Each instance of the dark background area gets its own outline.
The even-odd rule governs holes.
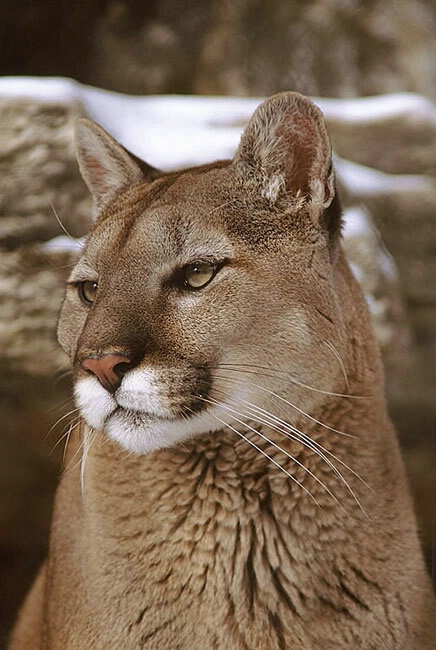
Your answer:
[[[408,90],[434,97],[434,20],[435,4],[429,0],[317,0],[310,2],[271,0],[268,4],[262,0],[84,0],[78,2],[33,0],[4,0],[0,7],[0,75],[60,75],[73,77],[85,83],[132,94],[165,93],[222,94],[265,96],[281,90],[294,88],[311,95],[347,97]]]
[[[287,88],[315,96],[346,98],[401,91],[418,92],[434,100],[435,93],[434,44],[435,4],[429,0],[316,0],[312,2],[245,0],[115,0],[67,2],[4,0],[0,6],[0,75],[66,75],[88,84],[131,94],[215,94],[262,97]],[[50,430],[56,420],[71,409],[69,378],[54,371],[49,375],[16,367],[0,349],[0,412],[3,424],[0,446],[0,479],[5,497],[0,506],[0,648],[5,639],[16,610],[46,552],[53,494],[61,470],[62,444],[55,446],[65,430],[65,421]],[[404,359],[386,357],[390,409],[399,432],[416,503],[427,562],[433,571],[434,545],[434,445],[435,411],[434,333],[435,303],[433,259],[435,205],[432,201],[421,207],[414,225],[407,221],[408,207],[387,199],[385,206],[379,203],[373,215],[401,271],[411,347]],[[3,200],[5,186],[0,183],[0,266],[8,272],[8,263],[23,287],[37,277],[33,258],[22,252],[23,240],[1,240],[1,220],[20,212],[11,199]],[[57,180],[58,185],[80,183],[75,166],[68,158],[65,175]],[[397,171],[396,137],[392,156],[384,151],[386,171]],[[9,119],[4,111],[0,123],[0,166],[2,159],[2,131]],[[38,120],[38,112],[30,110],[27,120]],[[406,161],[403,173],[416,173]],[[434,174],[428,164],[419,173]],[[53,115],[52,122],[73,118]],[[21,271],[16,273],[15,260],[19,260]],[[420,292],[408,287],[413,282]],[[411,271],[421,261],[419,271]],[[369,151],[376,144],[369,140]],[[81,196],[78,189],[71,196]]]

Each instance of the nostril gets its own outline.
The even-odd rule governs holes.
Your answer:
[[[109,353],[97,358],[93,357],[89,357],[82,359],[81,364],[82,368],[96,376],[104,388],[110,392],[114,392],[120,386],[123,376],[129,369],[133,365],[131,359],[125,355],[118,353]]]
[[[130,362],[119,362],[114,368],[114,372],[121,378],[123,377],[128,370],[132,368],[134,364]]]

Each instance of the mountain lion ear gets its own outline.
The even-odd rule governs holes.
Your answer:
[[[159,176],[161,173],[129,152],[102,128],[95,123],[85,118],[79,118],[76,123],[76,153],[81,173],[99,209],[106,204],[123,188],[135,183],[151,181]]]
[[[307,98],[298,93],[286,92],[271,97],[258,107],[248,124],[242,136],[234,162],[242,164],[247,176],[259,186],[261,194],[273,205],[281,198],[288,200],[293,205],[309,204],[311,213],[315,219],[319,218],[320,212],[331,204],[335,193],[330,140],[321,111]]]

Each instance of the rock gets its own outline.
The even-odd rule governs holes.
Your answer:
[[[396,354],[401,350],[405,352],[411,346],[411,335],[406,316],[406,307],[403,299],[399,274],[395,261],[383,244],[379,233],[368,211],[364,207],[355,206],[345,209],[343,235],[344,247],[354,273],[362,288],[367,300],[373,319],[373,324],[382,353],[385,360]]]
[[[319,101],[325,113],[333,145],[337,155],[369,167],[393,174],[434,174],[435,164],[435,105],[420,95],[408,93],[393,93],[395,94],[340,101],[324,98]]]
[[[65,229],[73,236],[83,234],[89,226],[89,215],[90,201],[83,190],[83,186],[74,157],[74,147],[72,132],[74,121],[82,114],[78,103],[43,103],[29,99],[17,102],[12,99],[0,98],[0,121],[2,125],[2,137],[0,151],[0,246],[7,249],[13,249],[22,244],[45,240]]]
[[[4,372],[12,370],[16,372],[35,377],[50,377],[55,373],[68,368],[68,361],[56,342],[55,329],[57,318],[64,292],[64,283],[71,267],[77,257],[73,251],[65,250],[56,252],[46,251],[36,245],[25,245],[11,252],[3,251],[0,257],[0,302],[2,306],[0,313],[0,367]]]
[[[4,640],[5,630],[46,552],[53,497],[62,461],[63,443],[55,445],[64,433],[65,421],[54,427],[54,423],[72,409],[71,389],[65,375],[69,375],[67,359],[56,343],[55,329],[65,281],[75,257],[70,251],[45,251],[40,244],[66,229],[74,235],[83,234],[89,227],[90,201],[74,160],[73,123],[82,110],[76,103],[43,102],[28,100],[17,101],[0,98],[0,121],[2,125],[0,156],[0,411],[3,426],[0,441],[0,482],[3,498],[0,503],[0,565],[2,588],[0,598],[1,619],[0,630],[0,647]]]

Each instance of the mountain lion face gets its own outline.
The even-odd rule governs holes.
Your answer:
[[[238,426],[239,418],[280,417],[278,399],[293,406],[287,420],[297,419],[303,410],[316,419],[327,393],[346,391],[345,368],[348,352],[344,321],[348,307],[342,283],[334,270],[340,253],[338,239],[340,217],[334,190],[330,145],[319,110],[309,100],[290,92],[272,98],[260,106],[245,130],[234,160],[165,175],[133,157],[100,128],[86,120],[80,121],[77,135],[80,169],[96,201],[98,220],[70,277],[57,335],[73,364],[76,402],[86,422],[93,429],[102,430],[129,451],[146,453],[203,433]]]

